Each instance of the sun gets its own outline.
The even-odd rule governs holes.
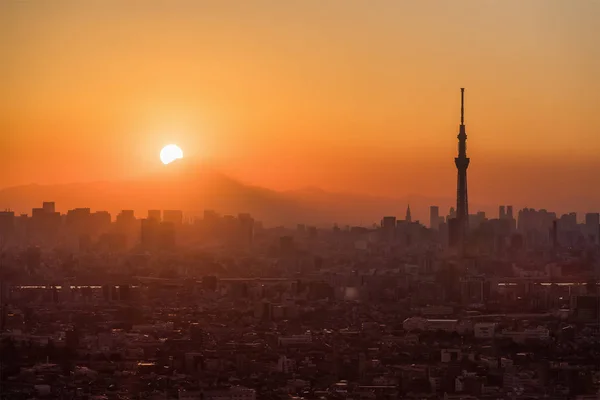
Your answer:
[[[163,164],[168,164],[178,159],[183,158],[183,152],[181,148],[174,144],[170,144],[163,147],[160,153],[160,159]]]

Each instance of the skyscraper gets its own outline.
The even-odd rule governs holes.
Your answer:
[[[162,216],[163,222],[168,222],[172,223],[176,225],[181,225],[183,222],[183,214],[182,210],[164,210]]]
[[[161,222],[162,220],[162,211],[160,210],[148,210],[148,219],[150,220],[154,220],[158,222]]]
[[[439,216],[439,207],[437,206],[430,206],[430,228],[436,230],[440,229],[439,228],[440,221]]]
[[[382,236],[383,240],[389,241],[393,240],[395,236],[396,224],[396,217],[392,216],[384,216],[381,222],[382,232]]]
[[[411,212],[410,207],[410,205],[407,206],[407,207],[405,219],[408,223],[412,222]]]
[[[600,213],[587,213],[585,216],[585,226],[586,234],[590,241],[595,244],[600,242],[598,236],[600,232]]]
[[[466,141],[467,137],[464,122],[464,88],[461,88],[461,122],[458,137],[458,157],[455,158],[455,164],[457,168],[458,175],[457,184],[457,208],[456,213],[458,233],[463,239],[466,234],[468,227],[468,205],[467,182],[467,170],[470,160],[467,156],[466,147]]]
[[[43,202],[43,206],[42,207],[45,213],[53,213],[56,211],[55,208],[55,202]]]

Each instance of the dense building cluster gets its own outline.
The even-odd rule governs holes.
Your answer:
[[[600,339],[598,277],[600,258],[598,214],[588,214],[582,224],[573,213],[560,217],[546,211],[520,210],[515,218],[512,207],[500,207],[497,219],[487,219],[483,212],[469,216],[469,236],[454,242],[448,223],[454,210],[445,218],[432,206],[429,227],[412,220],[409,208],[403,220],[385,216],[377,227],[264,227],[249,215],[223,216],[209,210],[200,218],[186,219],[181,211],[151,210],[145,219],[137,219],[132,211],[123,211],[113,220],[108,213],[77,209],[61,215],[50,202],[26,216],[0,213],[1,259],[1,398],[176,399],[505,399],[597,399],[600,387]]]

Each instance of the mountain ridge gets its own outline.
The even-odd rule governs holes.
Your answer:
[[[65,212],[69,209],[84,207],[90,208],[94,211],[105,210],[115,215],[122,209],[134,209],[138,217],[144,217],[148,209],[180,209],[190,216],[201,216],[205,209],[212,209],[222,214],[250,213],[257,219],[271,225],[304,223],[313,224],[369,225],[379,222],[384,215],[395,215],[401,219],[410,203],[413,218],[428,222],[428,205],[439,205],[442,216],[452,203],[453,199],[411,195],[395,198],[369,194],[332,192],[313,186],[293,190],[279,191],[246,183],[205,165],[197,163],[175,163],[156,174],[114,181],[106,180],[47,185],[34,183],[0,189],[0,209],[13,209],[20,213],[31,213],[31,208],[40,207],[43,201],[55,201],[58,210]]]

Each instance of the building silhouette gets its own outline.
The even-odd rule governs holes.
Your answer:
[[[15,216],[14,212],[10,211],[0,211],[0,242],[8,241],[8,240],[13,234],[15,230]]]
[[[395,236],[396,226],[396,217],[392,216],[386,216],[382,218],[381,224],[383,240],[391,241],[394,240]]]
[[[599,238],[600,238],[600,213],[587,213],[585,216],[585,232],[589,241],[594,244],[599,244],[600,242]]]
[[[154,221],[161,222],[162,220],[162,211],[160,210],[148,210],[148,215],[147,219],[152,220],[156,220]]]
[[[439,208],[438,206],[430,206],[430,228],[434,230],[438,230],[439,228],[440,223]]]
[[[183,222],[183,211],[181,210],[164,210],[163,213],[162,218],[163,222],[173,223],[173,224],[177,225],[181,225]]]
[[[55,208],[55,202],[43,202],[42,209],[43,209],[45,213],[55,213],[56,209]]]
[[[467,138],[464,121],[464,88],[461,88],[461,122],[458,137],[458,155],[455,159],[455,163],[457,170],[457,198],[456,221],[450,224],[451,230],[451,235],[457,236],[450,241],[455,244],[463,242],[468,230],[468,220],[469,216],[468,207],[467,178],[467,170],[470,160],[467,156],[466,147],[466,140]]]

